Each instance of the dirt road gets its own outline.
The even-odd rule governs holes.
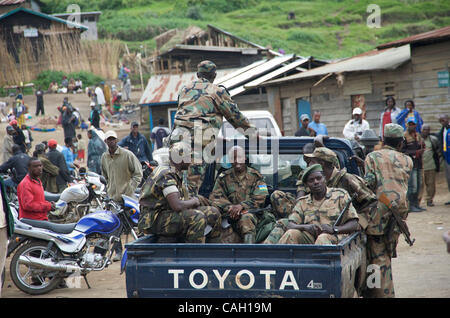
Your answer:
[[[429,207],[426,212],[418,213],[411,213],[408,217],[408,224],[412,235],[416,240],[414,247],[409,247],[401,236],[398,248],[398,258],[393,260],[393,275],[397,297],[423,297],[427,298],[434,297],[450,297],[450,256],[447,252],[442,237],[445,230],[450,230],[450,206],[444,205],[450,198],[442,172],[437,181],[437,193],[435,201],[436,207]],[[125,275],[120,275],[120,266],[118,262],[113,264],[104,271],[90,273],[87,278],[92,288],[88,289],[84,281],[81,282],[81,288],[57,289],[46,295],[38,296],[30,296],[17,289],[11,281],[9,273],[9,258],[7,264],[6,281],[1,295],[6,298],[25,298],[29,297],[46,298],[117,298],[126,297]],[[69,95],[69,100],[74,106],[79,108],[82,115],[85,119],[89,114],[89,100],[85,94]],[[64,95],[45,95],[45,105],[46,113],[53,116],[58,115],[56,108],[63,100]],[[33,132],[34,143],[52,138],[56,138],[58,142],[62,143],[64,138],[62,130],[59,126],[56,133]],[[121,138],[129,133],[129,126],[125,125],[119,129],[115,128]],[[35,99],[26,95],[25,99],[33,113],[35,110]],[[0,138],[3,139],[6,123],[0,123]],[[136,102],[139,98],[140,92],[135,92],[131,95]],[[27,124],[32,125],[38,121],[34,117]],[[83,138],[87,139],[86,133],[83,133]]]

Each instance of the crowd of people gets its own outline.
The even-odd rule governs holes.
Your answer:
[[[277,190],[271,194],[261,173],[249,165],[243,148],[235,146],[226,154],[232,167],[220,173],[215,180],[212,192],[207,198],[198,193],[205,177],[207,164],[202,154],[207,146],[216,142],[215,136],[187,145],[177,132],[182,130],[194,133],[193,120],[202,119],[202,133],[210,128],[220,128],[224,117],[235,128],[250,129],[255,128],[241,112],[224,88],[213,84],[216,74],[216,65],[210,61],[203,61],[198,66],[197,79],[181,89],[172,133],[160,122],[157,130],[152,131],[151,139],[155,149],[161,148],[161,138],[169,136],[169,163],[155,168],[142,186],[139,196],[140,216],[138,227],[139,233],[157,235],[159,242],[277,244],[336,244],[347,235],[356,231],[364,231],[367,235],[368,264],[377,264],[381,270],[381,288],[367,291],[367,297],[391,297],[395,295],[392,277],[391,258],[396,256],[396,248],[400,232],[386,234],[393,212],[377,198],[385,194],[396,206],[403,219],[411,212],[419,212],[422,189],[426,186],[425,200],[428,206],[433,206],[436,177],[443,159],[450,192],[450,126],[448,114],[440,117],[441,131],[433,135],[429,124],[424,123],[412,100],[406,101],[403,111],[396,107],[394,98],[387,98],[385,111],[380,115],[380,132],[381,146],[366,155],[361,164],[365,174],[360,177],[349,173],[340,164],[336,153],[324,146],[323,137],[329,135],[326,125],[320,122],[321,112],[315,111],[311,123],[308,115],[301,115],[301,126],[295,136],[313,136],[315,142],[304,147],[303,156],[308,166],[298,176],[296,194]],[[91,94],[92,104],[87,131],[87,148],[80,134],[75,133],[80,124],[73,108],[65,98],[61,111],[61,123],[64,129],[64,144],[61,148],[54,139],[37,144],[32,156],[27,156],[26,138],[16,121],[7,126],[7,136],[11,157],[0,167],[0,171],[6,171],[13,166],[17,176],[1,183],[2,190],[12,186],[16,187],[19,201],[19,217],[47,220],[47,213],[55,208],[43,196],[44,190],[59,193],[73,181],[73,169],[77,169],[87,153],[85,163],[90,171],[103,175],[107,182],[106,190],[110,198],[120,201],[122,194],[133,196],[143,177],[142,161],[152,161],[152,147],[141,133],[137,121],[130,124],[130,134],[121,140],[114,130],[102,131],[98,117],[114,104],[109,86],[101,82]],[[343,135],[350,140],[359,143],[363,132],[370,128],[361,108],[353,108],[352,119],[344,126]],[[259,214],[248,213],[249,210],[264,208],[268,200],[271,208]],[[256,130],[249,138],[260,138]],[[200,151],[201,162],[194,161]],[[338,224],[339,212],[345,210]]]

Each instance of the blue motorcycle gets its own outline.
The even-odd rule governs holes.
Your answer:
[[[119,250],[120,238],[123,234],[131,234],[134,239],[138,238],[134,228],[138,225],[139,215],[139,205],[136,199],[123,195],[123,203],[119,204],[111,200],[107,204],[107,210],[96,211],[81,218],[77,223],[67,224],[59,224],[46,221],[40,221],[23,218],[19,220],[17,216],[17,207],[11,206],[15,221],[15,234],[8,247],[8,255],[16,250],[10,264],[11,277],[15,285],[24,292],[33,295],[45,294],[58,287],[63,283],[80,284],[83,277],[89,289],[90,287],[85,276],[92,271],[100,271],[110,265],[113,252]]]

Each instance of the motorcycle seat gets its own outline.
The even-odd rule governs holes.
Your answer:
[[[51,202],[57,202],[60,198],[60,194],[56,194],[45,191],[44,192],[45,200]]]
[[[78,223],[60,224],[54,223],[47,221],[36,220],[24,218],[23,217],[20,221],[27,224],[32,226],[35,227],[46,229],[60,234],[67,234],[71,233],[74,229]]]

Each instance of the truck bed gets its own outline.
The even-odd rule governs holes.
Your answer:
[[[273,245],[249,244],[156,244],[153,236],[146,236],[126,245],[127,251],[126,276],[127,296],[160,298],[169,297],[233,298],[300,297],[354,297],[364,279],[366,264],[365,235],[359,232],[345,238],[339,245]]]

